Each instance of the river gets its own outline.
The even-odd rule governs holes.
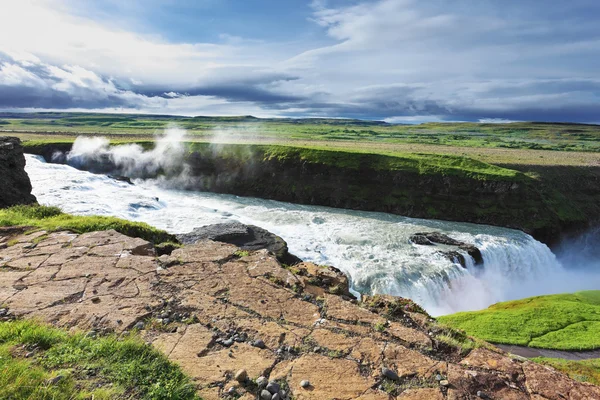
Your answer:
[[[520,231],[483,225],[408,218],[384,213],[353,211],[314,206],[299,205],[255,198],[199,192],[182,191],[163,188],[158,182],[150,180],[136,180],[134,185],[112,179],[106,176],[79,170],[68,165],[47,163],[39,156],[27,155],[27,171],[32,181],[33,193],[41,204],[59,206],[66,212],[78,215],[106,215],[144,222],[173,233],[185,233],[196,227],[234,220],[259,226],[277,234],[287,241],[290,252],[307,261],[336,266],[349,275],[354,290],[361,293],[385,293],[412,298],[435,316],[459,311],[482,309],[496,302],[535,295],[596,288],[600,287],[599,275],[565,268],[547,246]],[[476,245],[482,252],[484,264],[477,267],[467,255],[468,269],[456,264],[438,253],[439,248],[410,244],[409,237],[412,233],[437,230],[459,240]]]

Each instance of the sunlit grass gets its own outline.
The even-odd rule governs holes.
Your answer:
[[[495,304],[487,309],[474,312],[463,312],[446,316],[440,317],[440,321],[450,326],[464,330],[470,335],[495,343],[522,345],[541,348],[565,350],[588,350],[600,348],[600,291],[587,291],[571,294],[541,296]]]
[[[130,399],[139,399],[198,400],[194,387],[178,367],[168,361],[166,357],[134,336],[118,337],[113,335],[94,338],[81,333],[72,334],[62,330],[31,321],[13,321],[0,323],[0,398],[13,400]]]
[[[145,223],[134,222],[112,217],[96,216],[77,216],[63,213],[59,208],[39,205],[29,205],[25,206],[16,206],[9,208],[0,210],[0,226],[21,226],[34,227],[49,231],[58,231],[65,230],[77,233],[82,233],[114,229],[123,234],[133,237],[138,237],[159,244],[157,243],[177,241],[173,236],[163,231],[153,227]]]

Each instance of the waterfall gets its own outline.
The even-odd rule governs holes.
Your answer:
[[[197,227],[234,220],[262,227],[284,238],[293,254],[318,264],[336,266],[349,276],[355,290],[362,293],[387,293],[413,299],[434,315],[484,308],[496,302],[543,294],[598,288],[600,284],[600,271],[576,272],[574,266],[560,263],[548,247],[522,232],[498,227],[443,221],[413,219],[390,214],[344,210],[211,193],[182,191],[167,189],[152,181],[138,180],[132,185],[65,165],[47,164],[42,159],[27,155],[26,169],[32,181],[33,193],[42,204],[59,206],[66,212],[82,215],[109,215],[147,223],[174,233],[188,232]],[[480,266],[465,252],[466,268],[450,260],[439,251],[457,249],[441,246],[425,246],[412,244],[409,239],[412,233],[438,231],[458,240],[478,246],[484,261]]]

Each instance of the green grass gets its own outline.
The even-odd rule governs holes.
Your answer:
[[[573,379],[583,382],[587,382],[596,385],[600,385],[600,359],[595,359],[575,361],[551,358],[546,358],[540,357],[533,360],[542,364],[551,366],[556,369],[566,374]]]
[[[58,207],[50,207],[39,205],[28,205],[26,206],[16,206],[9,208],[0,210],[0,226],[25,226],[39,228],[50,232],[55,231],[67,230],[77,233],[82,233],[114,229],[123,234],[133,237],[138,237],[154,243],[172,242],[176,242],[175,236],[144,223],[134,222],[124,220],[112,217],[92,216],[76,216],[63,213]]]
[[[0,323],[0,398],[15,400],[131,399],[182,400],[199,400],[195,393],[195,388],[177,366],[171,363],[160,353],[133,336],[120,337],[108,336],[93,338],[80,333],[72,334],[62,330],[31,321],[11,321]]]
[[[471,335],[493,343],[511,344],[550,349],[567,350],[590,350],[600,348],[600,291],[585,291],[571,294],[541,296],[495,304],[487,309],[474,312],[463,312],[451,315],[440,317],[439,321],[455,328],[461,329]]]
[[[0,113],[2,119],[1,130],[9,132],[43,132],[53,134],[93,133],[119,136],[130,135],[150,135],[175,123],[185,129],[195,137],[211,137],[217,132],[225,132],[228,139],[235,140],[251,138],[262,141],[268,139],[299,140],[315,140],[331,142],[354,141],[389,144],[405,143],[486,148],[568,151],[600,151],[600,125],[523,122],[499,124],[463,123],[429,123],[417,125],[395,125],[382,122],[341,119],[260,119],[249,116],[227,117],[184,117],[170,116],[64,113],[42,113],[20,114]]]

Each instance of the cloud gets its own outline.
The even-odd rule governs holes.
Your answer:
[[[169,41],[159,32],[137,31],[138,24],[125,24],[120,16],[102,15],[102,19],[93,19],[83,3],[74,4],[66,0],[8,0],[3,7],[3,22],[0,26],[0,107],[9,108],[136,110],[141,112],[191,114],[253,114],[265,116],[320,116],[385,119],[392,121],[501,119],[596,122],[600,106],[600,73],[595,66],[600,62],[600,35],[594,15],[600,14],[600,2],[581,0],[541,8],[536,2],[482,0],[476,4],[469,0],[429,0],[313,1],[311,23],[316,31],[293,42],[281,43],[275,31],[270,41],[215,31],[219,42]],[[154,1],[142,5],[153,8]]]

